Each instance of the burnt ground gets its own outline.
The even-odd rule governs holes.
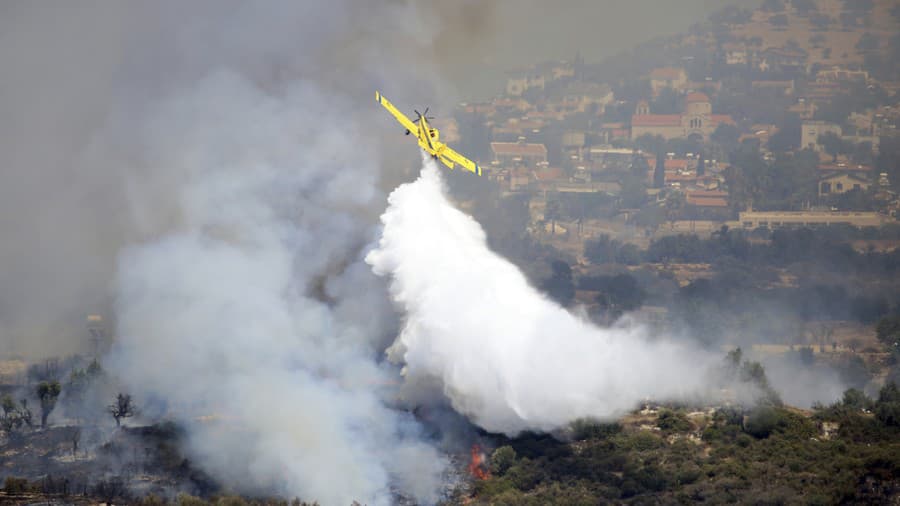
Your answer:
[[[149,426],[112,429],[102,427],[82,427],[77,451],[73,452],[73,437],[76,427],[53,427],[46,429],[16,433],[0,442],[0,481],[6,483],[6,494],[0,494],[0,504],[33,502],[35,492],[43,497],[51,496],[67,499],[63,503],[76,503],[86,497],[109,502],[152,493],[161,497],[170,497],[180,492],[204,496],[217,492],[219,487],[208,475],[198,470],[181,454],[179,447],[184,435],[175,424],[158,424]],[[24,480],[10,487],[10,480]]]

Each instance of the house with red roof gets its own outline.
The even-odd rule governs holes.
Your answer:
[[[686,204],[702,208],[728,209],[728,192],[722,191],[709,191],[697,190],[695,191],[687,191],[685,194],[685,200]]]

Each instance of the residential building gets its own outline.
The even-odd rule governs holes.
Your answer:
[[[544,144],[511,142],[492,142],[490,145],[493,158],[499,165],[506,167],[512,167],[522,165],[530,167],[536,166],[540,163],[547,163],[547,150]]]
[[[526,100],[520,98],[498,97],[493,100],[491,104],[497,112],[502,112],[507,113],[516,111],[524,113],[532,107]]]
[[[828,102],[848,90],[840,83],[831,82],[817,83],[807,83],[803,92],[803,96],[807,101],[818,102]]]
[[[562,146],[564,159],[573,162],[581,161],[585,159],[586,137],[586,133],[583,131],[573,131],[564,132],[562,139]]]
[[[537,119],[529,119],[511,118],[501,125],[497,125],[492,128],[492,139],[499,141],[514,141],[523,136],[527,138],[528,136],[540,133],[545,125],[544,121]]]
[[[509,185],[510,191],[519,191],[526,190],[529,188],[531,181],[531,171],[524,167],[518,167],[509,171]]]
[[[618,122],[613,123],[602,123],[597,133],[597,137],[601,143],[610,144],[614,141],[619,140],[630,140],[631,132],[626,123]]]
[[[865,165],[842,162],[836,163],[823,163],[818,165],[819,173],[826,177],[838,173],[854,173],[861,177],[865,177],[868,179],[873,170],[871,166]]]
[[[496,113],[496,108],[493,104],[487,103],[467,103],[463,102],[460,105],[464,112],[471,114],[478,114],[490,117],[491,116]]]
[[[801,73],[805,72],[807,59],[807,53],[803,50],[799,48],[769,48],[762,53],[761,57],[761,61],[758,66],[762,72],[772,71]]]
[[[545,62],[522,69],[515,70],[507,73],[507,79],[506,94],[513,96],[520,96],[531,88],[544,89],[547,83],[574,78],[581,63],[578,55],[575,62],[563,61],[553,61]]]
[[[821,83],[839,82],[842,83],[867,83],[869,80],[869,75],[867,71],[861,70],[850,70],[835,66],[830,69],[818,71],[816,75],[816,82]]]
[[[818,192],[819,196],[826,196],[845,193],[849,191],[856,190],[866,191],[871,186],[868,178],[853,173],[841,172],[822,177],[819,181],[818,188]]]
[[[697,212],[706,217],[717,216],[723,218],[727,218],[730,213],[728,198],[729,196],[728,192],[715,190],[710,191],[700,190],[685,191],[685,203],[689,208],[692,215],[697,216]]]
[[[801,149],[810,148],[817,152],[821,152],[825,149],[818,142],[819,136],[828,133],[833,133],[839,137],[843,134],[840,126],[836,124],[823,121],[805,121],[802,123],[801,136]]]
[[[794,80],[786,80],[782,81],[772,80],[758,80],[750,82],[753,90],[769,90],[781,95],[792,95],[795,90],[795,84]]]
[[[598,114],[602,114],[606,106],[613,102],[614,96],[611,88],[605,84],[599,84],[580,81],[572,81],[555,93],[552,98],[556,103],[560,109],[566,112],[594,112]]]
[[[635,150],[628,148],[614,148],[606,146],[595,146],[590,148],[589,153],[592,169],[596,171],[625,171],[630,169],[634,160],[635,154]]]
[[[745,45],[741,44],[726,44],[723,46],[726,65],[737,66],[746,66],[750,60],[750,54]]]
[[[654,95],[658,95],[661,90],[667,87],[678,91],[682,91],[688,80],[685,70],[680,68],[664,67],[652,70],[650,74],[650,82],[652,91]]]
[[[526,69],[508,72],[506,90],[507,95],[516,96],[520,96],[527,91],[535,88],[543,90],[545,86],[545,79],[544,75],[538,73],[533,69]]]
[[[798,227],[813,227],[843,224],[859,227],[874,226],[881,226],[890,219],[875,212],[849,212],[827,211],[775,211],[769,212],[747,211],[739,213],[739,221],[728,225],[745,229],[762,228]]]
[[[788,108],[789,112],[795,113],[802,119],[807,120],[811,120],[814,116],[818,108],[818,107],[814,101],[808,101],[804,98],[799,98],[797,102]]]

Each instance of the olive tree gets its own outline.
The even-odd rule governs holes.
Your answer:
[[[37,397],[39,398],[41,406],[41,427],[46,429],[47,419],[54,408],[61,391],[61,387],[58,381],[52,380],[54,381],[43,381],[38,384],[37,389]]]

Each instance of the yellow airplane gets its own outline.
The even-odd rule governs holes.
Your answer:
[[[474,162],[455,151],[445,144],[439,141],[439,131],[428,124],[428,120],[433,118],[427,117],[427,107],[424,114],[415,111],[418,117],[415,123],[401,112],[376,90],[376,100],[390,112],[405,128],[406,135],[416,131],[420,147],[427,152],[434,158],[440,160],[452,170],[458,164],[463,168],[480,176],[482,175],[482,168]]]

